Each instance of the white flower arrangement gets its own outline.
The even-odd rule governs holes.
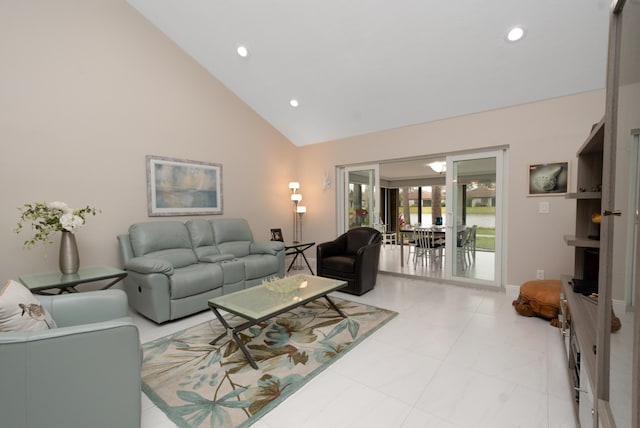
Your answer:
[[[33,238],[25,241],[23,246],[27,249],[34,247],[38,242],[49,243],[53,242],[50,237],[51,233],[61,231],[67,231],[73,233],[85,223],[85,218],[88,214],[95,215],[99,212],[95,208],[88,206],[74,209],[69,207],[66,203],[57,201],[46,203],[25,204],[20,210],[21,214],[20,219],[15,230],[16,233],[20,233],[25,222],[30,221],[35,232]]]

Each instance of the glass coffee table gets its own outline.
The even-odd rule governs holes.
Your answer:
[[[238,335],[239,332],[256,324],[319,298],[324,297],[332,308],[343,318],[347,317],[335,304],[327,294],[348,285],[345,281],[307,275],[296,275],[275,280],[250,288],[208,300],[209,307],[227,331],[209,343],[213,345],[224,336],[232,338],[236,343],[254,369],[258,369],[257,364]],[[236,326],[231,326],[219,311],[222,310],[240,316],[248,321]]]

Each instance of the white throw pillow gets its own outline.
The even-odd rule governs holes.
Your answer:
[[[56,328],[56,324],[48,312],[32,294],[30,290],[20,283],[10,279],[0,290],[0,332],[17,331],[38,331]]]

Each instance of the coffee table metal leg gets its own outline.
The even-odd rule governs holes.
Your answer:
[[[333,309],[340,314],[343,318],[347,318],[347,315],[340,309],[338,307],[330,298],[328,295],[324,295],[325,298]]]
[[[233,330],[232,335],[237,344],[241,350],[252,367],[257,370],[259,368],[258,367],[255,361],[248,351],[241,339],[235,331],[234,332]]]
[[[231,336],[245,356],[248,361],[252,367],[257,370],[258,368],[257,364],[242,341],[237,332],[243,330],[254,323],[246,323],[236,328],[231,327],[224,318],[215,307],[210,307],[212,311],[220,322],[225,328],[226,332],[218,336],[218,337],[209,343],[213,345],[224,336]]]

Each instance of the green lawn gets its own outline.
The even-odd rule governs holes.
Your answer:
[[[467,214],[495,214],[495,207],[467,207]],[[418,214],[418,206],[410,206],[410,213],[414,214]],[[423,207],[423,214],[431,214],[433,208],[429,207]],[[403,211],[402,207],[400,207],[398,212],[402,213]],[[445,207],[443,207],[443,212],[445,211]]]
[[[495,251],[495,228],[478,228],[476,232],[476,248],[483,250]]]

